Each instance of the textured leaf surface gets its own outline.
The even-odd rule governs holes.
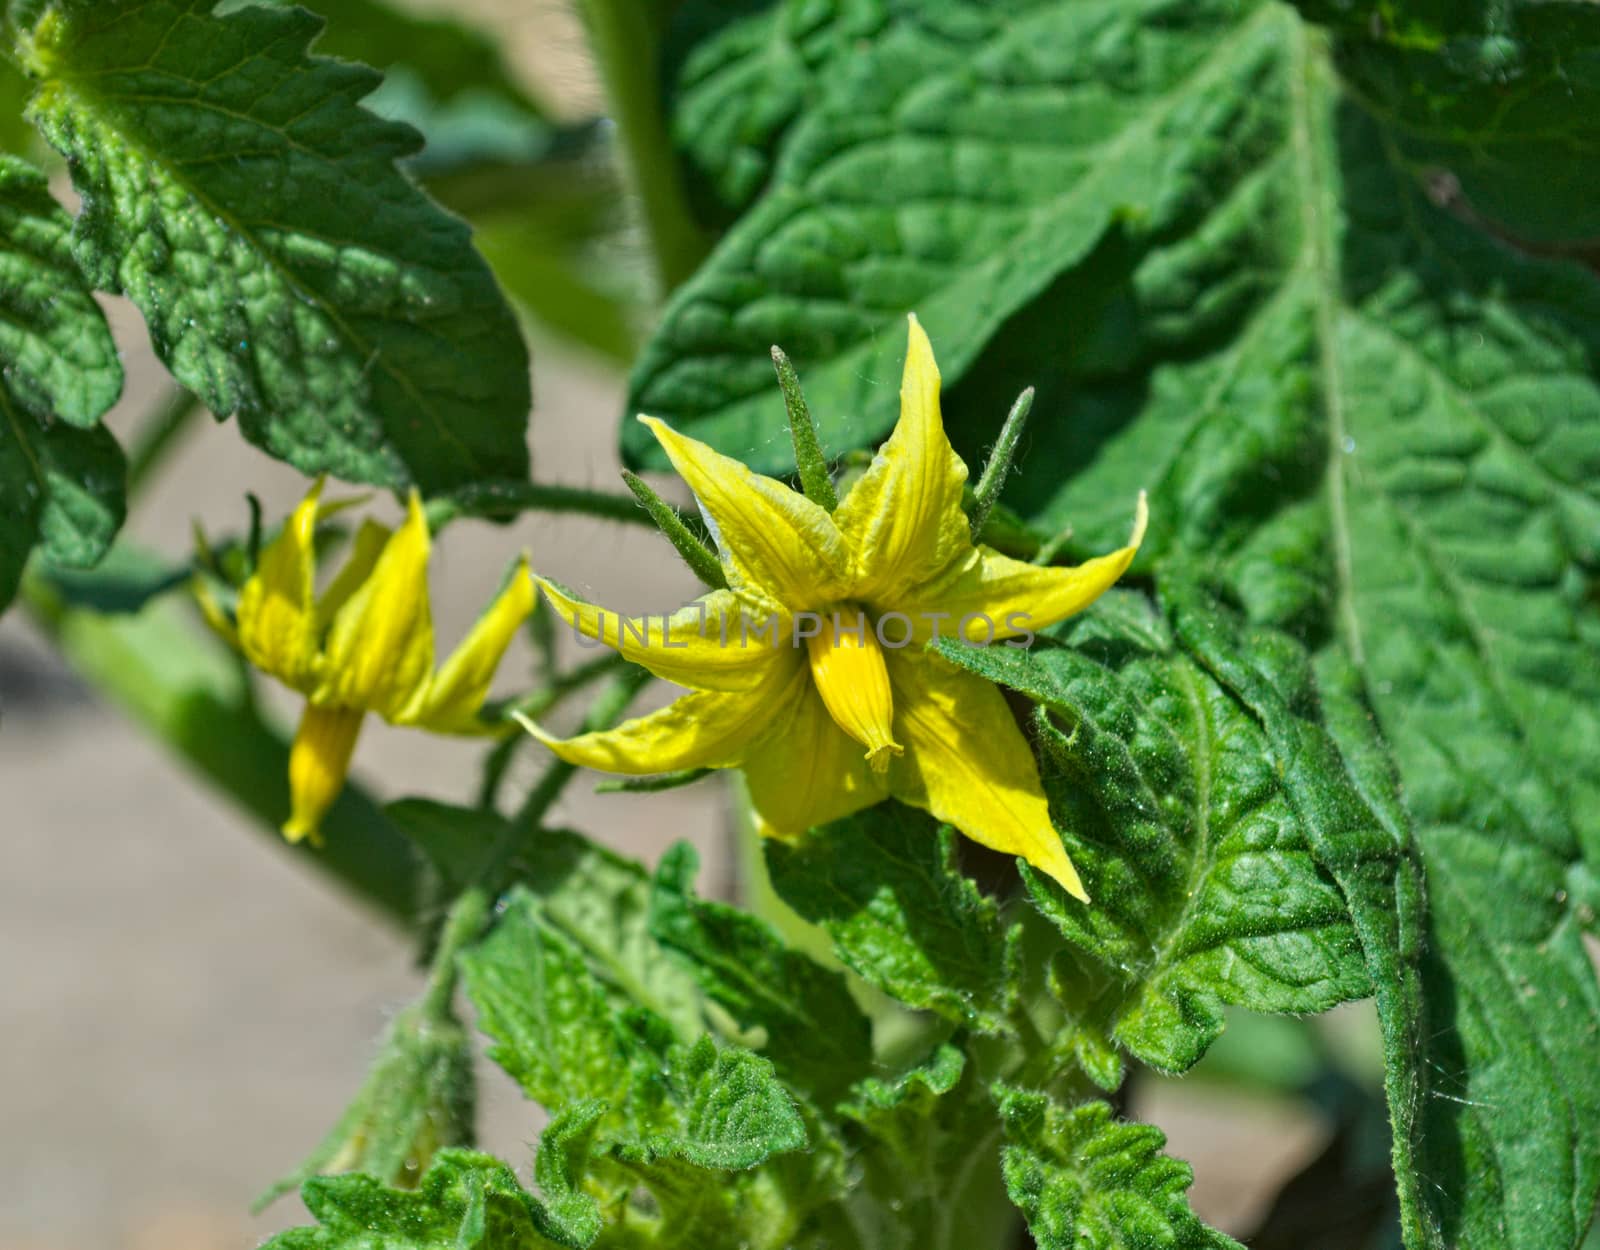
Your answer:
[[[757,362],[767,340],[789,348],[838,449],[883,430],[892,412],[898,313],[915,304],[942,352],[951,435],[971,460],[1022,385],[1039,386],[1026,458],[1005,499],[1048,530],[1074,525],[1073,550],[1100,550],[1120,539],[1133,490],[1151,489],[1153,525],[1143,558],[1218,569],[1254,619],[1294,629],[1315,650],[1323,720],[1369,813],[1396,830],[1364,706],[1391,745],[1428,878],[1427,1021],[1415,1020],[1405,975],[1386,987],[1389,1042],[1422,1028],[1428,1052],[1388,1073],[1399,1138],[1422,1126],[1413,1183],[1431,1195],[1441,1243],[1513,1248],[1573,1247],[1585,1234],[1597,1189],[1600,1010],[1580,930],[1595,923],[1600,642],[1593,590],[1600,553],[1600,290],[1592,273],[1553,255],[1595,237],[1594,5],[1414,2],[1302,5],[1338,28],[1337,44],[1276,5],[1026,5],[1000,36],[985,6],[796,3],[751,8],[683,64],[685,96],[730,89],[750,57],[788,65],[748,114],[705,129],[693,159],[729,204],[766,189],[675,303],[638,377],[634,404],[693,421],[723,447],[782,464],[781,417],[763,378],[713,368],[719,351]],[[1026,230],[1085,189],[1102,195],[1100,232],[1087,244],[1065,228],[1042,246]],[[1000,240],[971,228],[972,254],[938,234],[979,183],[1010,228]],[[1370,921],[1387,885],[1334,862],[1372,962],[1388,943]],[[1278,754],[1304,732],[1266,706],[1228,680]],[[1043,137],[999,104],[1014,83],[1040,111],[1077,99]],[[901,49],[932,44],[936,27],[951,53],[918,79],[893,73]],[[1024,293],[1009,270],[964,290],[964,276],[1024,254],[1036,285]],[[1018,184],[1016,149],[1049,151],[1062,168]],[[1167,103],[1185,119],[1181,133],[1136,122]],[[1201,91],[1182,54],[1192,36],[1212,74]],[[1086,23],[1075,38],[1041,38],[1042,23]],[[1071,168],[1082,152],[1116,153],[1088,174]],[[1422,1212],[1411,1244],[1434,1237]],[[990,38],[1017,40],[991,61]]]
[[[680,117],[711,112],[743,82],[757,87],[743,117],[712,128],[699,159],[724,181],[740,182],[752,135],[784,138],[767,193],[731,230],[706,266],[680,290],[636,372],[629,408],[666,418],[767,470],[785,466],[782,407],[765,365],[767,347],[778,341],[796,362],[827,445],[836,453],[886,431],[894,417],[905,311],[916,309],[937,345],[946,377],[960,379],[1012,317],[1088,256],[1114,221],[1151,236],[1181,228],[1214,184],[1232,182],[1280,128],[1269,98],[1279,70],[1284,24],[1276,7],[1251,0],[1204,0],[1176,8],[1165,0],[1035,0],[1002,8],[959,0],[816,5],[794,1],[759,7],[721,26],[715,45],[698,50]],[[799,90],[794,75],[767,69],[772,59],[803,64],[822,55],[825,60]],[[657,455],[629,428],[623,446],[630,459],[657,464]],[[1072,327],[1057,320],[1054,329],[1064,351]],[[1016,391],[991,415],[998,422]]]
[[[765,1036],[759,1047],[790,1085],[810,1093],[824,1110],[871,1065],[871,1029],[838,973],[821,967],[803,953],[786,947],[778,933],[765,921],[730,906],[699,900],[692,892],[699,859],[686,843],[670,850],[658,870],[651,907],[651,932],[662,942],[682,952],[702,989],[732,1015],[742,1029],[761,1029]]]
[[[503,872],[506,880],[521,884],[523,905],[536,908],[541,924],[570,941],[608,992],[613,1005],[642,1005],[669,1023],[681,1041],[697,1038],[703,1026],[699,994],[693,977],[649,933],[652,881],[643,866],[569,830],[550,829],[522,842]],[[506,839],[515,837],[507,821],[496,813],[420,799],[404,799],[388,805],[387,813],[397,826],[419,844],[452,889],[458,890],[476,880]]]
[[[1391,761],[1378,737],[1354,670],[1334,651],[1323,656],[1315,681],[1305,650],[1281,634],[1243,631],[1192,583],[1175,579],[1163,593],[1181,640],[1194,656],[1260,723],[1265,747],[1316,857],[1342,890],[1370,972],[1384,1039],[1386,1084],[1403,1227],[1414,1244],[1426,1245],[1438,1238],[1437,1195],[1424,1183],[1421,1132],[1435,1071],[1430,1052],[1434,1039],[1420,968],[1425,936],[1425,887]]]
[[[1062,1042],[1095,1079],[1114,1089],[1122,1076],[1113,1045],[1162,1070],[1181,1071],[1193,1064],[1221,1031],[1225,1003],[1267,1012],[1316,1012],[1371,991],[1342,894],[1321,863],[1287,786],[1272,765],[1260,727],[1214,679],[1171,644],[1161,623],[1131,595],[1079,622],[1064,647],[1039,641],[1032,650],[944,645],[944,655],[1045,705],[1034,719],[1052,813],[1094,903],[1086,908],[1026,866],[1022,871],[1035,901],[1072,945],[1056,962],[1052,977],[1072,1020]]]
[[[156,349],[173,373],[220,415],[238,414],[245,437],[302,470],[391,485],[414,482],[426,490],[526,474],[527,359],[514,318],[461,223],[432,204],[394,166],[420,143],[411,128],[379,120],[356,103],[380,81],[372,71],[307,55],[321,22],[300,9],[251,7],[217,18],[210,0],[64,0],[32,9],[21,49],[39,84],[29,115],[66,157],[85,204],[73,237],[76,256],[97,287],[127,294],[146,316]]]
[[[804,918],[824,928],[834,939],[836,953],[848,967],[902,1002],[986,1032],[1007,1032],[1017,932],[1001,925],[995,904],[956,868],[956,834],[921,812],[890,802],[813,832],[794,846],[769,839],[765,845],[768,868],[777,893]]]
[[[765,1173],[734,1181],[722,1173],[747,1171],[806,1145],[807,1131],[796,1106],[764,1058],[737,1047],[720,1047],[705,1035],[691,1047],[679,1043],[666,1023],[644,1006],[619,1007],[573,943],[545,923],[537,899],[521,889],[511,896],[489,937],[462,957],[469,991],[483,1028],[497,1040],[491,1055],[554,1116],[588,1121],[560,1139],[563,1158],[550,1164],[570,1183],[584,1167],[573,1155],[591,1152],[597,1187],[620,1209],[634,1183],[647,1186],[662,1210],[689,1226],[719,1229],[718,1236],[746,1235],[772,1217],[751,1195],[774,1183]],[[579,1226],[581,1210],[565,1201],[557,1210],[566,1225]]]
[[[1107,1103],[1089,1101],[1068,1110],[1041,1093],[1003,1087],[996,1092],[1005,1126],[1004,1174],[1011,1197],[1023,1211],[1040,1250],[1133,1250],[1157,1246],[1183,1250],[1239,1250],[1236,1241],[1202,1224],[1188,1206],[1186,1192],[1194,1177],[1189,1165],[1160,1154],[1166,1138],[1154,1127],[1115,1121]]]
[[[312,1179],[303,1187],[303,1201],[320,1226],[288,1230],[266,1242],[264,1250],[543,1250],[565,1244],[549,1239],[540,1230],[547,1218],[541,1204],[523,1190],[508,1167],[489,1156],[455,1150],[443,1152],[415,1190],[393,1190],[364,1175]]]
[[[18,158],[0,156],[0,610],[10,601],[30,552],[37,546],[51,561],[80,568],[97,562],[109,546],[123,519],[123,457],[113,437],[96,423],[122,390],[122,372],[116,349],[102,315],[72,259],[69,240],[70,220],[49,194],[43,175]]]

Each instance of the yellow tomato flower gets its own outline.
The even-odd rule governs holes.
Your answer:
[[[342,789],[363,718],[372,711],[392,723],[451,734],[494,732],[478,716],[501,657],[534,605],[534,590],[525,559],[519,562],[505,588],[442,668],[434,671],[434,640],[427,583],[430,536],[419,498],[411,492],[406,520],[395,532],[368,519],[357,532],[348,561],[319,597],[315,592],[314,536],[319,513],[335,510],[320,505],[320,480],[289,517],[279,537],[263,551],[258,567],[240,591],[235,621],[229,619],[202,586],[199,600],[208,620],[254,665],[307,697],[289,760],[291,815],[282,828],[288,840],[317,839],[321,820]]]
[[[642,416],[696,496],[717,543],[728,584],[668,618],[619,619],[538,578],[551,604],[572,627],[690,692],[663,710],[608,730],[559,741],[527,721],[529,729],[566,762],[638,776],[692,768],[742,768],[766,832],[789,837],[892,796],[930,812],[985,846],[1024,858],[1085,902],[1088,897],[1053,825],[1032,751],[998,688],[924,648],[940,632],[978,644],[1022,637],[1082,610],[1113,585],[1133,560],[1146,524],[1141,495],[1130,545],[1071,569],[1032,566],[973,543],[962,502],[967,470],[942,429],[937,368],[927,336],[913,316],[902,385],[900,421],[866,472],[834,512],[653,419]]]

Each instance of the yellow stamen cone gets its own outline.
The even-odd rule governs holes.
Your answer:
[[[824,615],[819,632],[806,638],[813,680],[826,708],[840,728],[868,749],[866,758],[874,772],[886,772],[891,757],[902,755],[904,749],[893,740],[892,721],[893,712],[892,693],[883,654],[872,623],[859,608],[844,608]]]

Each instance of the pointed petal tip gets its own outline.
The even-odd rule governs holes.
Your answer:
[[[1051,863],[1040,863],[1032,865],[1048,876],[1073,898],[1086,905],[1090,904],[1091,900],[1075,868],[1063,849],[1058,858],[1050,855]]]
[[[1141,545],[1147,529],[1149,513],[1147,492],[1141,489],[1137,500],[1135,521],[1129,541],[1127,545],[1132,548],[1136,549]]]

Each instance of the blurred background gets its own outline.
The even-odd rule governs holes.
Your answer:
[[[0,980],[7,992],[0,1052],[0,1250],[230,1250],[306,1218],[292,1195],[252,1218],[250,1201],[314,1147],[359,1085],[385,1023],[421,986],[413,941],[281,844],[275,833],[210,789],[112,706],[97,701],[20,609],[0,622],[0,769],[5,855],[0,877]],[[476,217],[474,177],[449,167],[451,144],[504,135],[478,115],[462,115],[418,166],[436,193],[473,220],[503,282],[526,310],[535,372],[534,460],[539,480],[617,490],[616,435],[631,337],[646,314],[648,279],[630,257],[629,226],[606,168],[604,109],[574,13],[557,0],[456,0],[447,11],[498,39],[512,84],[542,105],[547,131],[530,195],[548,188],[561,209],[520,221]],[[1185,1082],[1139,1077],[1128,1113],[1159,1123],[1197,1174],[1193,1203],[1201,1217],[1238,1236],[1262,1229],[1257,1246],[1311,1246],[1306,1230],[1274,1228],[1267,1208],[1287,1177],[1380,1162],[1388,1145],[1371,1117],[1377,1034],[1366,1003],[1312,1023],[1240,1019]],[[693,596],[696,586],[664,541],[643,527],[538,515],[506,529],[468,522],[451,527],[434,555],[432,590],[441,653],[464,634],[519,549],[529,549],[537,568],[625,612],[663,612]],[[258,495],[269,524],[300,499],[305,482],[205,417],[186,426],[132,510],[124,541],[181,561],[196,519],[212,534],[239,533],[247,525],[246,491]],[[701,888],[728,896],[737,889],[723,789],[715,781],[657,795],[596,795],[592,776],[569,787],[554,816],[651,863],[676,838],[695,841],[705,862]],[[413,794],[466,803],[475,795],[480,747],[392,729],[369,717],[353,774],[381,799]],[[109,422],[125,440],[170,394],[139,317],[124,301],[106,301],[129,373],[125,397]],[[542,1117],[491,1064],[481,1065],[481,1144],[526,1173]],[[573,187],[591,189],[616,217],[606,239],[562,251],[563,221],[585,211]],[[526,685],[532,653],[514,650],[501,673],[509,689]],[[509,785],[524,788],[544,763],[529,749],[518,754]],[[405,73],[392,75],[380,103],[406,116]],[[211,645],[180,594],[159,606],[194,626],[196,647]],[[268,710],[291,725],[295,706],[272,689]],[[392,520],[394,502],[377,498],[372,511]]]

